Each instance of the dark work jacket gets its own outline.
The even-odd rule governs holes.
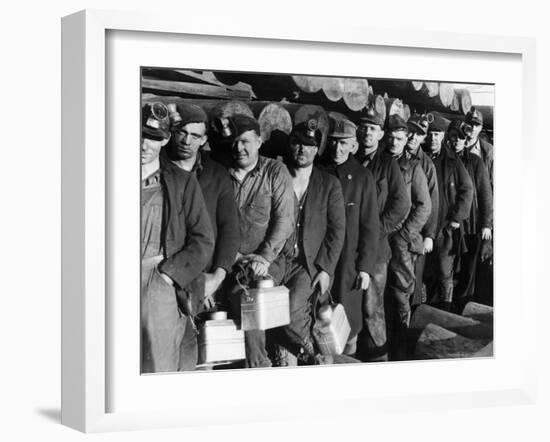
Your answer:
[[[405,220],[402,224],[399,230],[399,234],[408,242],[410,251],[419,254],[423,254],[423,239],[420,232],[428,220],[431,214],[431,200],[426,177],[421,165],[418,161],[409,159],[404,154],[397,160],[405,183],[406,190],[411,199],[411,208]]]
[[[314,166],[311,174],[304,206],[302,233],[303,241],[302,245],[307,271],[312,279],[321,270],[326,271],[333,279],[336,266],[344,243],[345,233],[345,215],[344,200],[340,183],[336,178]],[[287,255],[293,248],[299,233],[296,228],[293,233],[287,241],[284,250]]]
[[[396,231],[406,217],[410,209],[411,205],[410,195],[406,190],[404,182],[397,163],[390,155],[379,147],[366,167],[370,170],[374,178],[376,185],[380,224],[380,236],[377,262],[388,262],[391,256],[391,251],[388,240],[388,235]],[[357,158],[362,165],[366,160],[364,156],[359,152]]]
[[[212,258],[206,267],[206,271],[212,272],[219,267],[229,273],[235,260],[240,242],[240,234],[237,207],[232,189],[231,180],[226,168],[212,160],[208,152],[200,152],[193,170],[198,180],[206,205],[213,231],[215,246]],[[181,169],[169,159],[164,150],[161,154],[161,167],[173,167]]]
[[[420,162],[420,164],[426,176],[432,205],[432,208],[430,216],[428,220],[420,232],[424,238],[428,237],[435,241],[438,222],[439,200],[439,192],[435,167],[432,161],[426,153],[420,148],[419,148],[416,154],[411,157]]]
[[[438,233],[451,222],[462,223],[469,216],[473,195],[473,185],[466,169],[454,152],[443,146],[439,155],[432,159],[435,166],[438,180],[439,192],[439,211],[437,233]]]
[[[482,228],[492,228],[493,197],[487,168],[482,159],[465,149],[458,155],[465,167],[470,177],[473,184],[473,197],[469,217],[464,221],[464,225],[466,234],[475,234],[480,233]]]
[[[489,178],[492,188],[493,186],[493,170],[494,152],[494,148],[492,144],[480,138],[479,139],[481,154],[481,158],[486,167],[488,171]]]
[[[195,177],[190,173],[178,168],[161,168],[161,183],[163,187],[164,203],[162,237],[164,248],[165,258],[158,266],[160,271],[168,275],[177,285],[179,289],[184,289],[203,272],[212,255],[214,248],[213,232],[201,190]],[[202,296],[195,296],[194,303],[202,300]]]
[[[340,165],[333,165],[327,166],[326,170],[330,173],[337,176],[342,186],[346,213],[346,233],[344,245],[336,270],[332,293],[337,301],[343,303],[351,328],[350,336],[356,336],[362,327],[362,300],[361,291],[354,288],[359,270],[365,272],[372,276],[377,259],[380,234],[380,226],[376,187],[372,173],[361,165],[351,154],[347,161]]]

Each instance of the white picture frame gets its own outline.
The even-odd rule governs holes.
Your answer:
[[[521,323],[523,334],[520,363],[512,367],[508,362],[497,366],[501,369],[510,368],[509,375],[498,385],[453,391],[402,392],[389,387],[386,394],[370,395],[360,389],[354,394],[334,393],[328,398],[312,396],[302,401],[293,401],[283,408],[278,400],[260,402],[261,406],[247,407],[246,400],[251,391],[244,392],[241,398],[219,403],[234,407],[230,417],[219,411],[207,416],[205,403],[191,413],[187,408],[153,407],[136,411],[109,411],[109,393],[114,387],[108,372],[113,357],[108,330],[111,314],[108,295],[110,258],[107,245],[113,239],[108,225],[112,204],[109,185],[106,121],[113,116],[107,112],[107,33],[113,32],[159,33],[166,36],[205,38],[209,36],[237,38],[245,42],[267,39],[274,46],[302,42],[355,47],[397,48],[481,54],[501,54],[519,58],[521,66],[520,105],[514,112],[514,117],[521,116],[519,137],[524,183],[518,190],[524,208],[513,218],[523,225],[535,217],[536,197],[525,190],[534,187],[534,175],[528,173],[534,161],[534,130],[535,64],[535,45],[532,39],[505,36],[495,37],[447,33],[436,33],[337,26],[324,27],[302,26],[291,30],[279,28],[274,24],[249,22],[240,27],[237,18],[229,22],[210,18],[185,21],[185,28],[175,16],[95,10],[87,10],[62,18],[62,371],[62,423],[83,432],[94,432],[177,426],[206,425],[215,417],[219,423],[242,422],[340,414],[364,415],[374,412],[396,412],[411,409],[433,409],[496,405],[504,403],[533,403],[535,395],[535,322],[526,314],[529,305],[536,305],[535,278],[523,278],[515,283],[519,291],[517,307],[523,314],[514,319]],[[265,382],[266,376],[276,376],[282,384],[293,378],[303,382],[315,372],[307,369],[271,374],[266,370],[248,375],[252,382]],[[495,315],[496,338],[495,358],[487,363],[487,369],[505,359],[506,351],[499,351],[499,327],[504,330],[510,318],[503,303]],[[370,373],[391,372],[398,376],[407,368],[406,364],[374,364],[368,368],[363,365],[348,371],[351,377],[360,375],[359,369]],[[527,274],[527,256],[534,256],[534,246],[522,231],[517,246],[523,275]],[[460,370],[461,361],[427,362],[423,369],[436,371],[443,363]],[[504,172],[498,180],[500,158],[496,158],[496,189],[503,182]],[[495,235],[499,236],[498,211],[504,210],[497,197]],[[200,375],[237,379],[230,374],[204,373]],[[176,382],[176,376],[162,376],[164,385]],[[495,119],[506,118],[499,113],[498,82]],[[346,367],[323,367],[328,375]],[[496,259],[504,253],[495,238]],[[329,405],[338,401],[337,411]]]

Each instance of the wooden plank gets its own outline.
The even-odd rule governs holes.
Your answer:
[[[223,99],[251,100],[251,96],[250,92],[237,90],[230,90],[225,87],[216,86],[214,85],[185,82],[161,80],[157,80],[148,78],[142,78],[142,89],[147,89],[160,92],[209,97]]]
[[[182,74],[202,81],[210,84],[220,86],[233,91],[242,91],[250,94],[251,98],[256,98],[251,85],[240,81],[234,84],[226,84],[221,81],[215,76],[213,72],[209,71],[203,71],[201,75],[195,72],[186,70],[176,70],[174,71]]]

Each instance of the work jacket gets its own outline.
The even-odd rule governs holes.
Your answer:
[[[480,233],[482,228],[492,228],[493,196],[488,171],[482,159],[476,155],[464,149],[458,156],[464,165],[470,177],[473,184],[473,196],[469,216],[465,219],[464,224],[466,234],[476,234]]]
[[[296,224],[300,223],[285,244],[285,255],[292,254],[298,237],[302,239],[302,243],[297,245],[302,251],[306,269],[312,280],[321,269],[334,278],[335,269],[343,247],[345,235],[345,217],[344,200],[340,183],[336,178],[314,166],[311,174],[305,199],[303,203],[303,215],[302,220],[297,219]]]
[[[462,162],[458,159],[455,153],[447,147],[443,147],[438,155],[431,157],[436,169],[439,189],[439,211],[437,233],[438,233],[451,222],[462,223],[469,216],[473,195],[473,185],[468,173]]]
[[[325,168],[328,172],[338,177],[342,186],[345,206],[346,217],[345,239],[343,249],[336,270],[332,293],[336,300],[343,304],[352,330],[349,336],[356,336],[362,326],[362,300],[361,291],[355,288],[355,283],[359,272],[363,271],[372,276],[377,259],[380,234],[380,226],[376,187],[373,176],[369,169],[363,167],[351,154],[347,161],[339,165],[330,165]]]
[[[192,171],[197,177],[206,205],[212,226],[215,244],[214,252],[210,261],[206,268],[207,272],[212,272],[218,268],[222,268],[229,273],[235,260],[240,241],[239,222],[237,208],[232,189],[231,180],[226,168],[211,159],[210,152],[199,152],[198,156]],[[163,150],[161,154],[161,167],[178,167],[168,156]]]
[[[435,241],[438,222],[439,200],[439,192],[435,167],[432,161],[426,153],[419,147],[415,155],[411,155],[411,159],[415,160],[419,162],[426,176],[432,207],[429,219],[428,220],[422,229],[421,233],[424,238],[428,237]]]
[[[178,290],[184,289],[203,272],[211,257],[214,249],[214,239],[213,232],[203,196],[196,178],[191,173],[175,168],[161,168],[161,183],[163,190],[163,224],[161,233],[165,258],[158,266],[160,272],[167,274],[176,284]],[[194,303],[198,304],[202,300],[200,296],[195,296]]]
[[[409,251],[420,254],[423,254],[423,239],[420,232],[430,217],[431,211],[431,201],[426,177],[419,162],[407,158],[404,153],[398,160],[399,167],[401,171],[405,184],[407,195],[410,195],[411,205],[409,212],[400,227],[398,234],[409,243]]]
[[[493,172],[494,152],[494,148],[492,144],[487,141],[483,140],[482,138],[478,138],[479,147],[480,153],[480,157],[485,165],[487,169],[489,176],[489,180],[491,184],[491,187],[493,187]],[[468,148],[467,146],[467,150],[471,151],[472,147]]]
[[[388,235],[396,231],[406,217],[411,207],[410,195],[407,191],[397,163],[390,154],[384,151],[379,147],[374,153],[366,157],[359,152],[357,156],[358,161],[370,170],[376,183],[378,207],[380,224],[380,235],[377,262],[388,262],[391,257],[391,251],[388,240]]]

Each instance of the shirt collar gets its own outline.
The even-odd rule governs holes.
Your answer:
[[[198,151],[197,154],[196,160],[193,166],[191,171],[196,173],[199,174],[202,172],[204,168],[203,163],[203,159],[200,151]]]
[[[261,156],[259,156],[256,164],[255,167],[246,174],[245,177],[250,176],[255,176],[263,171],[264,166],[266,161],[264,160],[266,159]],[[236,170],[234,166],[231,166],[229,169],[230,174],[235,177],[235,170]]]
[[[157,171],[150,175],[142,181],[142,187],[144,188],[152,186],[158,184],[160,181],[160,169],[157,170]]]

